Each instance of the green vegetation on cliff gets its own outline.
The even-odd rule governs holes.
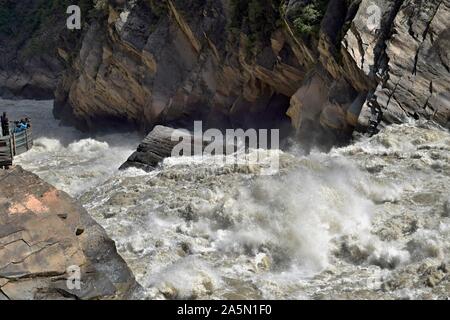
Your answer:
[[[152,13],[156,15],[157,16],[162,16],[167,13],[167,6],[165,2],[160,0],[148,0]]]
[[[67,30],[65,26],[67,15],[66,13],[67,7],[74,4],[80,6],[82,13],[82,19],[84,20],[93,7],[93,0],[40,0],[28,1],[0,0],[0,39],[7,40],[9,44],[21,49],[21,54],[20,58],[25,60],[35,55],[41,55],[47,53],[52,54],[61,38],[70,39],[76,38],[78,32]]]
[[[262,43],[269,40],[272,32],[281,26],[281,17],[279,8],[282,2],[281,0],[252,0],[248,1],[236,0],[231,0],[231,17],[229,26],[229,30],[233,33],[236,34],[240,32],[247,34],[251,43],[259,42]]]
[[[242,33],[246,34],[249,39],[249,45],[252,46],[269,41],[272,32],[281,27],[284,19],[291,24],[296,35],[300,37],[312,37],[317,38],[320,30],[320,26],[330,0],[301,0],[297,1],[275,0],[251,0],[247,1],[237,0],[230,0],[230,22],[228,27],[231,33],[235,35]]]
[[[302,7],[297,11],[295,15],[296,17],[293,21],[295,33],[299,36],[312,36],[317,37],[320,30],[320,25],[326,11],[328,4],[329,0],[314,0]]]
[[[14,4],[12,1],[0,0],[0,34],[9,34],[13,32],[14,32],[12,26],[14,22],[17,18],[16,14],[14,10]]]

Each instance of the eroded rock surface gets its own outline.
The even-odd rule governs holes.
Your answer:
[[[426,1],[411,0],[407,1],[379,1],[363,1],[352,25],[344,40],[347,50],[359,67],[367,76],[372,77],[376,80],[377,86],[373,93],[373,102],[382,108],[385,122],[390,123],[394,122],[398,123],[405,122],[409,119],[431,119],[449,128],[450,108],[450,70],[449,66],[450,38],[450,0]],[[375,28],[372,32],[368,32],[367,22],[364,18],[369,6],[375,4],[382,8],[382,18],[379,28]],[[363,115],[368,113],[367,104],[363,108]],[[359,118],[363,123],[368,118],[363,116]]]
[[[136,152],[133,153],[129,158],[120,168],[122,170],[130,167],[134,167],[148,171],[155,169],[165,158],[170,157],[175,146],[184,141],[194,141],[192,135],[187,131],[179,130],[162,126],[156,126],[150,133],[141,143],[138,147]]]
[[[303,140],[333,143],[337,139],[348,136],[355,128],[367,128],[374,107],[383,110],[383,123],[403,122],[412,119],[432,119],[444,126],[449,126],[450,101],[448,96],[450,75],[448,65],[450,0],[408,1],[367,0],[349,1],[341,0],[319,1],[191,1],[168,0],[164,1],[112,1],[104,8],[105,18],[90,22],[79,55],[60,83],[56,94],[55,115],[74,121],[90,129],[103,120],[133,123],[146,131],[158,123],[184,127],[195,119],[205,120],[208,127],[278,127],[294,129]],[[306,25],[303,8],[312,4],[319,12],[320,20],[307,27],[319,33],[302,34],[302,23]]]
[[[125,262],[118,254],[114,243],[107,235],[103,228],[94,221],[83,208],[63,192],[57,190],[41,180],[37,176],[26,171],[18,166],[8,171],[0,170],[0,299],[106,299],[129,298],[138,287],[132,274]],[[80,268],[80,290],[75,286],[67,286],[67,280],[76,277],[77,268]]]

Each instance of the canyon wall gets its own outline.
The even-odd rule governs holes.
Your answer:
[[[71,31],[67,29],[66,24],[67,17],[66,12],[68,6],[75,2],[86,12],[93,9],[92,0],[81,0],[77,1],[65,0],[0,0],[0,96],[8,98],[50,99],[54,98],[54,92],[63,72],[70,64],[71,59],[77,56],[79,48],[82,32],[77,30]]]
[[[430,119],[448,127],[450,111],[450,0],[249,0],[132,0],[98,0],[89,5],[95,9],[82,11],[85,19],[82,38],[57,47],[59,58],[64,67],[55,92],[55,115],[84,129],[115,125],[120,126],[131,125],[147,132],[157,124],[191,127],[194,119],[202,119],[206,127],[281,128],[284,136],[294,133],[303,142],[332,144],[348,137],[355,129],[364,130],[381,114],[382,125],[418,119]]]

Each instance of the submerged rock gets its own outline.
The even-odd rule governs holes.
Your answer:
[[[65,193],[57,190],[36,176],[17,166],[9,171],[0,170],[0,299],[122,299],[131,297],[138,287],[133,275],[124,261],[118,254],[114,243],[107,235],[103,228],[94,221],[85,210]]]
[[[446,217],[450,217],[450,199],[446,200],[448,201],[445,201],[443,208],[443,216]]]

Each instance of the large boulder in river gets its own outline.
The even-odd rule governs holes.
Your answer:
[[[443,215],[445,217],[450,217],[450,198],[444,202]]]
[[[134,277],[125,262],[118,254],[114,243],[107,235],[103,228],[94,221],[85,210],[65,193],[57,190],[34,175],[17,166],[8,171],[0,170],[0,300],[5,299],[119,299],[130,298],[138,287]]]
[[[158,164],[166,158],[170,157],[175,146],[176,146],[181,142],[193,142],[193,135],[187,131],[174,129],[172,128],[161,126],[156,126],[139,145],[137,149],[119,169],[122,170],[132,167],[138,168],[147,171],[151,171],[156,168]]]

